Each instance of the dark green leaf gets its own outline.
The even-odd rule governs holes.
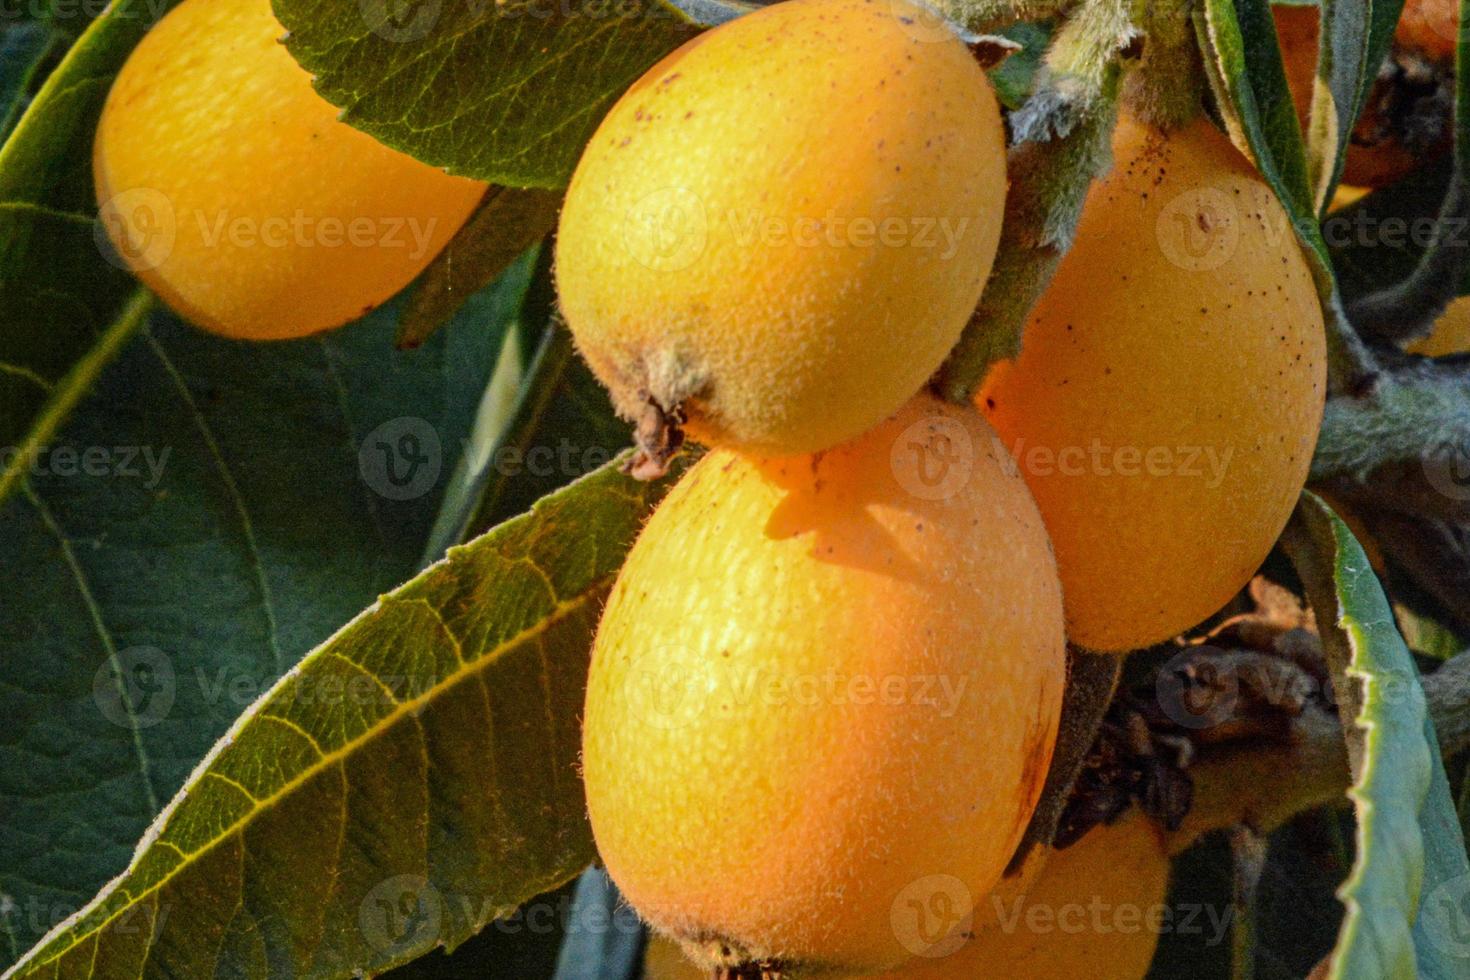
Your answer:
[[[530,506],[533,501],[615,457],[631,442],[627,425],[616,418],[607,394],[572,349],[570,337],[562,326],[548,328],[532,365],[513,419],[493,453],[484,472],[478,503],[465,525],[465,534],[477,534],[501,520]]]
[[[570,883],[523,905],[512,914],[496,921],[452,951],[441,950],[419,958],[384,974],[385,980],[528,980],[551,977],[556,968],[561,942],[569,929],[603,926],[609,920],[580,919],[581,910],[573,905],[574,884]],[[630,908],[624,905],[623,916],[637,920]]]
[[[449,319],[473,293],[495,281],[520,255],[555,229],[562,194],[543,190],[520,190],[492,187],[477,210],[420,277],[408,301],[398,335],[399,348],[417,347],[435,330]]]
[[[473,444],[454,480],[430,542],[429,560],[437,559],[450,546],[481,533],[510,516],[528,509],[536,499],[599,467],[631,443],[627,425],[617,420],[606,392],[576,355],[566,329],[554,321],[556,298],[550,245],[540,252],[517,321],[517,329],[510,333],[477,421]]]
[[[19,114],[29,100],[32,86],[40,69],[56,42],[56,36],[42,24],[29,22],[10,27],[0,33],[0,142],[8,136]]]
[[[1206,31],[1204,49],[1212,80],[1223,89],[1230,123],[1228,128],[1276,192],[1293,219],[1302,229],[1315,229],[1315,213],[1308,188],[1306,158],[1301,131],[1287,85],[1268,0],[1205,0],[1203,6]]]
[[[613,101],[652,65],[702,29],[690,16],[665,0],[635,0],[611,5],[583,0],[508,0],[502,3],[425,2],[403,5],[389,0],[274,0],[275,13],[290,30],[288,46],[299,62],[316,76],[317,89],[330,101],[344,109],[344,120],[394,147],[453,172],[507,186],[555,188],[565,185],[587,140]]]
[[[1470,898],[1470,869],[1416,666],[1398,632],[1381,586],[1353,533],[1316,497],[1307,494],[1286,540],[1315,610],[1342,715],[1355,781],[1348,793],[1356,806],[1358,847],[1355,868],[1339,893],[1348,908],[1333,956],[1333,978],[1462,977],[1470,970],[1470,945],[1463,933],[1464,902]]]
[[[450,548],[468,539],[464,532],[469,517],[478,507],[486,469],[492,464],[494,454],[514,420],[525,389],[538,338],[549,315],[539,302],[540,292],[554,288],[537,280],[544,270],[549,280],[549,254],[537,246],[515,263],[500,281],[500,291],[515,293],[515,311],[504,334],[496,361],[476,414],[474,426],[461,458],[448,484],[425,551],[424,565],[440,560]],[[536,327],[527,323],[534,317]]]
[[[126,341],[140,320],[139,299],[128,301],[134,283],[123,271],[106,263],[97,245],[90,161],[92,134],[112,77],[150,23],[150,15],[168,8],[157,0],[119,0],[87,30],[49,77],[0,149],[0,449],[8,450],[0,461],[0,503],[13,491],[32,451],[46,440],[82,396],[100,368]]]
[[[412,355],[393,353],[394,307],[335,333],[266,346],[220,340],[159,313],[106,370],[66,425],[43,447],[17,494],[0,506],[0,596],[0,712],[8,732],[0,757],[0,892],[15,900],[4,919],[22,951],[122,869],[139,836],[209,748],[252,700],[309,650],[382,593],[417,572],[440,494],[467,435],[506,319],[515,309],[492,292],[478,297],[457,322]]]
[[[1404,0],[1321,0],[1323,29],[1319,41],[1318,77],[1321,81],[1314,89],[1309,137],[1309,170],[1317,208],[1324,210],[1332,200],[1356,119],[1366,102],[1380,66],[1388,52]]]
[[[1011,55],[988,73],[1002,104],[1012,110],[1019,108],[1032,93],[1039,68],[1047,46],[1051,38],[1051,31],[1047,25],[1020,23],[999,32],[1001,36],[1022,45],[1022,49]]]
[[[1413,273],[1439,226],[1438,213],[1449,183],[1451,160],[1447,155],[1432,162],[1408,179],[1374,192],[1322,220],[1323,235],[1331,251],[1344,299],[1350,302],[1362,296],[1387,289],[1407,280]],[[1470,228],[1451,229],[1461,242],[1470,242]],[[1460,293],[1470,292],[1470,278],[1460,285]]]
[[[1306,152],[1286,81],[1268,0],[1204,0],[1202,13],[1195,15],[1206,70],[1232,140],[1250,157],[1282,203],[1311,263],[1327,326],[1329,386],[1334,391],[1359,389],[1374,367],[1361,340],[1344,315],[1328,251],[1321,232],[1308,183]]]
[[[612,463],[477,540],[383,598],[321,646],[247,710],[209,755],[150,831],[126,873],[25,960],[17,976],[90,977],[96,968],[117,976],[338,976],[383,970],[442,945],[454,947],[495,917],[580,872],[595,856],[576,767],[588,651],[601,604],[644,517],[665,486],[636,483]]]

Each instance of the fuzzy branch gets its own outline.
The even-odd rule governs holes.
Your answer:
[[[1019,354],[1022,331],[1028,315],[1049,284],[1071,242],[1091,180],[1111,165],[1110,143],[1116,117],[1117,73],[1112,73],[1098,98],[1086,100],[1055,86],[1044,87],[1012,118],[1017,144],[1011,150],[1008,168],[1011,180],[999,250],[983,296],[960,341],[939,374],[939,389],[942,396],[955,403],[968,403],[991,364]]]
[[[1369,391],[1359,396],[1344,395],[1329,400],[1311,472],[1313,483],[1345,478],[1362,481],[1379,468],[1408,463],[1423,468],[1450,465],[1470,460],[1470,361],[1432,361],[1400,355],[1396,365],[1378,375]]]

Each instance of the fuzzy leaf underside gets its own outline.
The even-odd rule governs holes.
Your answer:
[[[1470,972],[1470,946],[1457,931],[1462,921],[1461,903],[1470,893],[1470,870],[1416,666],[1396,627],[1393,614],[1363,549],[1343,522],[1310,493],[1302,498],[1293,550],[1317,614],[1341,707],[1355,783],[1348,792],[1357,812],[1357,858],[1351,874],[1338,893],[1347,910],[1333,955],[1330,977],[1369,980],[1419,976],[1451,978]]]
[[[1316,208],[1324,214],[1341,174],[1354,124],[1367,99],[1382,62],[1387,53],[1403,6],[1403,0],[1321,0],[1321,22],[1316,83],[1313,92],[1308,137],[1309,169]]]
[[[210,753],[145,838],[128,870],[23,961],[14,976],[83,977],[97,969],[114,976],[331,976],[377,972],[441,945],[454,946],[495,917],[581,871],[594,856],[576,764],[588,649],[600,605],[644,516],[665,485],[638,484],[610,464],[477,540],[385,597],[312,653],[246,712]]]

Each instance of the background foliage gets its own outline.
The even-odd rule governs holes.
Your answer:
[[[99,244],[88,161],[92,131],[111,77],[167,1],[120,0],[98,18],[40,4],[0,28],[0,447],[0,662],[0,716],[0,965],[65,976],[99,965],[121,976],[145,972],[140,950],[186,975],[336,974],[398,966],[401,977],[546,976],[568,930],[562,977],[618,974],[637,958],[638,930],[588,926],[617,910],[616,896],[596,876],[565,884],[593,859],[573,767],[585,651],[598,600],[638,522],[662,489],[633,486],[610,463],[627,437],[554,319],[546,235],[580,147],[618,92],[680,42],[744,9],[717,0],[480,4],[275,0],[291,49],[350,123],[432,163],[500,185],[447,252],[400,302],[325,338],[273,345],[234,344],[193,331],[153,305]],[[1470,950],[1425,934],[1449,926],[1430,903],[1470,891],[1453,799],[1467,794],[1462,765],[1441,766],[1423,699],[1389,703],[1374,694],[1418,672],[1362,551],[1341,524],[1306,506],[1293,559],[1316,604],[1341,690],[1353,690],[1354,822],[1339,812],[1310,812],[1275,831],[1256,909],[1259,976],[1301,976],[1336,944],[1339,976],[1403,976],[1461,976]],[[1294,214],[1334,320],[1338,381],[1364,368],[1338,299],[1390,287],[1415,269],[1425,250],[1321,235],[1316,219],[1335,182],[1339,155],[1398,15],[1399,3],[1324,0],[1329,36],[1317,109],[1341,124],[1301,131],[1290,108],[1265,0],[1206,0],[1192,18],[1222,116]],[[1006,29],[1025,48],[992,73],[1011,110],[1063,66],[1043,55],[1059,5],[1039,4],[1041,22]],[[1212,839],[1179,861],[1171,902],[1231,907],[1231,854]],[[1436,217],[1454,175],[1449,167],[1367,198],[1348,215]],[[1184,932],[1166,936],[1154,973],[1227,976],[1229,945]],[[103,904],[24,961],[27,950],[105,887]],[[970,29],[984,29],[995,5],[964,2],[947,6]],[[364,678],[370,697],[302,698],[291,692],[344,690]],[[483,760],[493,759],[501,780],[481,794]],[[301,871],[336,854],[335,875]],[[1347,881],[1349,929],[1333,893]],[[1092,173],[1080,153],[1073,179]]]

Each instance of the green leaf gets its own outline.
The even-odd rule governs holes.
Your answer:
[[[0,960],[11,960],[123,869],[140,834],[241,711],[302,656],[385,590],[415,574],[447,475],[456,463],[513,304],[491,292],[478,297],[457,322],[411,355],[391,351],[396,307],[339,331],[292,343],[252,344],[215,339],[161,312],[146,323],[28,470],[20,491],[0,507],[0,663],[0,711],[8,733],[0,752],[0,894],[8,895],[3,923],[16,939]]]
[[[988,72],[1000,101],[1007,109],[1014,110],[1019,108],[1031,94],[1051,36],[1049,25],[1022,22],[998,31],[999,35],[1021,45],[1021,50],[1012,54]]]
[[[93,131],[112,78],[150,23],[149,14],[168,7],[154,0],[119,0],[91,25],[48,78],[0,149],[0,447],[21,447],[0,459],[0,503],[14,491],[35,447],[46,440],[83,395],[101,367],[125,343],[141,319],[130,276],[105,262],[97,244],[90,160]]]
[[[1463,902],[1470,897],[1470,868],[1416,666],[1396,628],[1391,609],[1363,551],[1346,525],[1315,496],[1306,494],[1287,541],[1316,613],[1340,706],[1355,781],[1349,793],[1357,811],[1357,859],[1352,873],[1339,892],[1347,910],[1333,957],[1332,978],[1464,977],[1470,969],[1470,948],[1463,931]]]
[[[56,36],[42,24],[28,22],[9,28],[0,34],[0,141],[8,136],[20,112],[28,102],[32,86],[42,66],[56,43]]]
[[[288,47],[299,62],[315,75],[318,91],[344,110],[344,121],[417,158],[459,174],[506,186],[556,188],[565,185],[588,138],[616,98],[651,66],[702,29],[691,16],[664,0],[628,0],[614,5],[581,0],[508,0],[502,3],[428,2],[404,5],[384,0],[274,0],[274,10],[289,30]],[[707,2],[703,7],[730,15],[731,9]]]
[[[1203,5],[1205,32],[1202,45],[1213,82],[1222,89],[1227,107],[1227,129],[1241,150],[1253,159],[1259,171],[1275,191],[1295,223],[1305,229],[1315,228],[1315,212],[1308,189],[1306,151],[1287,83],[1268,0],[1205,0]]]
[[[476,423],[472,452],[466,452],[431,536],[428,555],[435,560],[451,546],[482,533],[512,515],[528,509],[538,498],[597,468],[630,446],[629,426],[618,420],[607,393],[573,351],[571,336],[555,318],[556,296],[552,266],[553,252],[549,242],[540,249],[514,330],[510,332]]]
[[[521,393],[513,419],[494,450],[483,473],[477,506],[464,525],[466,534],[476,534],[531,505],[536,499],[620,455],[631,439],[627,424],[617,419],[606,392],[572,349],[571,338],[563,326],[551,326],[545,331]]]
[[[531,349],[554,300],[554,288],[550,283],[550,253],[538,246],[520,258],[502,278],[501,290],[509,284],[515,293],[516,310],[503,336],[495,365],[480,401],[471,435],[447,487],[426,546],[424,564],[430,564],[444,557],[448,549],[467,540],[464,531],[468,517],[478,505],[483,472],[494,460],[494,453],[514,419],[534,353]],[[548,297],[544,306],[541,302],[543,291]],[[538,326],[530,326],[527,319],[534,319]]]
[[[1317,75],[1320,81],[1314,88],[1309,129],[1309,173],[1317,208],[1324,214],[1331,201],[1340,176],[1354,125],[1368,98],[1379,68],[1388,52],[1404,0],[1321,0],[1323,28],[1320,33]]]
[[[515,260],[555,228],[562,197],[561,193],[538,190],[520,190],[492,187],[477,210],[420,277],[411,294],[400,327],[397,343],[400,348],[418,347],[435,330],[449,319],[473,293],[495,281]]]
[[[1282,203],[1312,267],[1327,326],[1329,386],[1333,391],[1358,390],[1373,370],[1372,360],[1343,311],[1331,260],[1320,229],[1308,181],[1306,152],[1285,76],[1268,0],[1204,0],[1202,12],[1195,17],[1205,68],[1233,142],[1250,157]]]
[[[1431,162],[1411,178],[1378,190],[1323,219],[1323,233],[1336,268],[1344,298],[1348,301],[1393,287],[1409,279],[1420,262],[1438,224],[1438,215],[1448,187],[1452,162],[1448,155]],[[1450,229],[1460,242],[1470,241],[1470,228]],[[1460,294],[1470,293],[1470,277],[1460,284]]]
[[[600,607],[638,528],[666,484],[638,484],[611,464],[477,540],[380,600],[309,656],[235,722],[145,837],[127,872],[25,959],[15,976],[90,977],[94,968],[124,976],[337,976],[381,970],[443,945],[453,947],[491,920],[582,870],[595,856],[576,764],[588,654]],[[126,921],[152,927],[124,931]]]

